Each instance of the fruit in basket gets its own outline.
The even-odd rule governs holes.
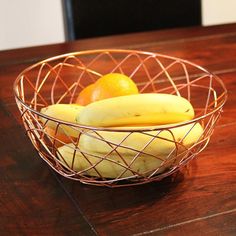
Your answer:
[[[42,116],[40,118],[41,121],[45,127],[47,127],[51,128],[54,132],[60,133],[67,136],[77,137],[79,132],[77,128],[75,127],[70,126],[72,125],[63,124],[63,122],[67,122],[74,123],[76,122],[76,118],[83,108],[84,107],[77,104],[53,104],[41,109],[41,113],[49,117],[49,119]],[[54,121],[53,118],[60,120],[60,122]]]
[[[173,164],[178,164],[180,160],[189,154],[195,143],[199,140],[203,133],[203,129],[199,123],[186,125],[162,131],[158,130],[142,132],[130,132],[98,131],[96,133],[88,130],[88,133],[82,134],[78,145],[78,149],[72,144],[65,145],[59,148],[58,149],[58,156],[63,164],[76,171],[81,171],[85,175],[109,178],[128,177],[138,174],[146,176],[154,172],[156,173],[160,173]]]
[[[103,127],[118,126],[132,126],[155,125],[175,123],[190,120],[194,117],[194,110],[190,102],[184,98],[179,96],[169,94],[159,93],[148,93],[144,94],[136,94],[124,96],[115,97],[95,102],[88,105],[84,107],[78,115],[76,121],[80,124],[86,125]]]
[[[58,132],[56,129],[52,128],[46,126],[44,130],[44,131],[47,136],[51,141],[52,144],[56,146],[54,147],[58,147],[62,146],[67,143],[71,143],[73,141],[73,137],[67,135],[62,133],[63,132]]]
[[[133,94],[138,94],[138,89],[136,85],[132,79],[127,76],[123,74],[117,73],[110,73],[101,77],[94,83],[89,85],[82,90],[79,95],[76,101],[76,103],[80,104],[81,105],[86,105],[92,102],[102,100],[108,98],[126,95]]]
[[[95,84],[93,84],[95,83],[91,84],[84,88],[80,93],[76,101],[76,104],[79,104],[84,106],[92,102],[93,102],[92,97],[93,92],[94,90]]]
[[[95,88],[92,95],[92,101],[96,101],[108,98],[126,95],[133,94],[138,94],[138,89],[136,85],[131,78],[123,74],[117,73],[111,73],[106,75],[105,75],[98,79],[95,83]]]

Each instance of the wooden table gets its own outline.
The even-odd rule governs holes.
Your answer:
[[[182,29],[176,29],[84,40],[60,44],[5,51],[0,52],[0,81],[1,85],[0,94],[1,141],[0,152],[0,235],[119,235],[236,235],[236,111],[235,107],[236,93],[236,24],[208,27],[197,27]],[[69,52],[96,48],[113,48],[136,49],[157,52],[190,60],[204,67],[220,76],[228,89],[229,97],[222,117],[206,150],[190,163],[190,167],[179,172],[175,179],[169,177],[159,182],[134,187],[116,188],[98,187],[85,185],[64,178],[53,172],[39,157],[24,132],[14,100],[12,90],[13,82],[18,74],[26,67],[36,62],[49,57]]]

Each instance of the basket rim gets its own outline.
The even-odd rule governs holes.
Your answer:
[[[16,100],[17,101],[28,110],[42,117],[52,121],[58,122],[61,124],[68,125],[76,128],[92,130],[101,131],[129,132],[132,131],[132,132],[161,130],[174,128],[198,122],[200,120],[209,116],[218,111],[222,109],[222,108],[226,102],[228,97],[228,93],[226,88],[222,80],[215,74],[209,71],[203,67],[192,62],[188,60],[164,54],[163,54],[141,50],[121,49],[114,49],[107,48],[109,49],[102,49],[88,50],[76,51],[68,53],[57,55],[37,62],[26,68],[18,75],[13,84],[13,93]],[[132,127],[100,127],[84,125],[78,123],[74,123],[65,121],[49,116],[45,115],[29,106],[22,100],[18,94],[17,89],[18,83],[23,75],[25,73],[31,70],[40,65],[53,61],[67,57],[72,56],[86,55],[90,54],[103,53],[101,52],[124,53],[136,53],[144,55],[147,55],[155,57],[160,57],[179,61],[197,68],[213,77],[222,86],[223,90],[222,95],[224,98],[222,102],[215,108],[211,111],[196,118],[187,121],[164,125],[159,125],[142,127],[137,126],[130,128]]]

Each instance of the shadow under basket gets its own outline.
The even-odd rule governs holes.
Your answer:
[[[106,49],[108,50],[94,50],[75,52],[50,58],[35,64],[25,69],[17,78],[14,84],[14,94],[26,132],[32,143],[42,159],[59,174],[67,178],[79,181],[86,184],[114,187],[142,184],[159,180],[176,172],[199,154],[207,145],[213,132],[227,98],[227,91],[222,81],[215,75],[195,64],[185,60],[155,53],[149,52],[130,50]],[[185,122],[162,126],[106,128],[102,127],[91,127],[56,119],[40,113],[41,109],[50,105],[59,103],[63,104],[74,103],[81,90],[89,84],[93,83],[103,75],[114,72],[124,74],[132,78],[141,93],[166,93],[184,97],[192,104],[195,113],[194,119]],[[53,132],[46,129],[49,122],[54,124]],[[68,136],[68,130],[74,134]]]

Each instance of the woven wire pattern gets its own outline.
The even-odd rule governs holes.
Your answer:
[[[17,78],[14,84],[14,91],[16,100],[26,132],[32,143],[42,159],[52,168],[62,176],[88,184],[114,187],[141,184],[162,179],[178,171],[180,167],[185,165],[206,147],[213,132],[215,126],[221,114],[223,106],[227,98],[227,91],[220,79],[203,68],[185,60],[155,53],[131,50],[113,50],[94,50],[71,53],[47,59],[31,66],[23,71]],[[184,97],[190,101],[194,108],[196,114],[193,120],[174,125],[161,127],[127,128],[121,129],[83,126],[75,123],[70,123],[40,114],[41,108],[58,103],[74,103],[81,89],[96,81],[102,75],[113,72],[123,73],[132,78],[137,85],[141,93],[153,92],[158,93],[168,93]],[[197,124],[201,124],[203,132],[199,139],[190,146],[184,144],[188,136]],[[102,146],[104,150],[93,153],[89,148],[85,150],[80,146],[84,139],[92,145]],[[189,128],[181,139],[176,140],[173,129],[182,126],[188,126]],[[71,160],[65,159],[60,149],[61,145],[67,145]],[[164,156],[158,148],[159,145],[168,145],[168,151]],[[47,129],[48,122],[53,122],[55,128],[53,136]],[[113,169],[112,179],[103,169]],[[138,139],[143,141],[138,145],[128,145]],[[66,130],[73,132],[74,136],[69,136]],[[148,151],[155,146],[156,153]],[[109,138],[111,133],[115,134],[114,138]],[[42,123],[42,118],[47,121]]]

